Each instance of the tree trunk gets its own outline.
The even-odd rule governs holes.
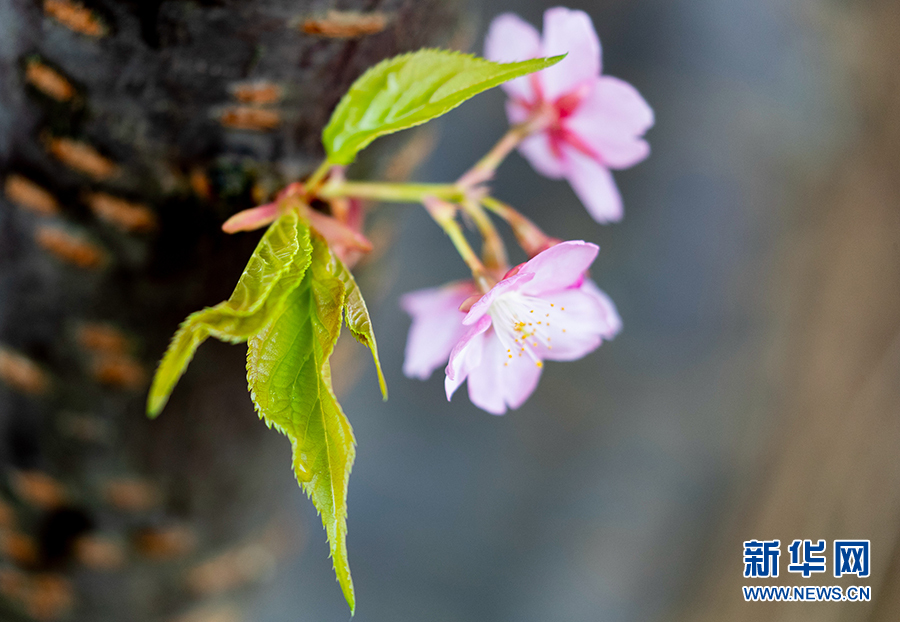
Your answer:
[[[0,0],[0,159],[4,188],[0,201],[0,457],[4,473],[0,495],[0,612],[2,619],[168,620],[226,591],[254,581],[290,546],[271,519],[277,488],[271,474],[289,471],[289,445],[255,418],[246,392],[242,348],[205,344],[159,420],[149,423],[142,412],[149,378],[178,322],[191,311],[227,298],[259,235],[223,236],[219,225],[233,212],[261,202],[283,184],[306,175],[322,158],[319,135],[334,105],[355,77],[380,59],[426,45],[448,44],[459,8],[441,0],[343,0],[338,8],[363,14],[329,13],[328,3],[280,0],[33,1]]]

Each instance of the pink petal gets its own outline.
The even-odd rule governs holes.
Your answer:
[[[612,168],[625,168],[643,160],[649,155],[649,145],[640,138],[654,123],[653,111],[636,90],[629,84],[616,78],[604,76],[597,83],[588,96],[564,122],[566,129],[596,153],[604,164]]]
[[[444,382],[445,384],[445,391],[448,401],[451,401],[453,395],[458,388],[465,382],[465,378],[461,378],[456,380],[451,379],[449,376],[445,376]],[[478,339],[483,340],[483,335]]]
[[[491,320],[489,316],[483,316],[475,325],[470,327],[451,352],[446,370],[445,388],[449,402],[455,391],[467,377],[471,370],[481,363],[483,347],[485,338],[484,333],[491,327]]]
[[[486,335],[481,364],[470,372],[468,379],[468,394],[472,403],[491,414],[502,415],[509,408],[515,409],[521,406],[533,392],[539,381],[541,368],[528,356],[510,358],[506,350],[494,332],[490,331]]]
[[[547,360],[570,361],[581,358],[598,347],[609,330],[607,314],[608,310],[596,296],[579,288],[575,288],[549,294],[545,298],[554,304],[549,331],[551,335],[550,348],[541,348],[538,355]]]
[[[519,101],[511,98],[506,101],[506,109],[508,120],[511,125],[522,123],[528,119],[530,115],[529,109]]]
[[[526,295],[540,296],[546,292],[551,292],[568,288],[582,279],[584,273],[593,262],[599,251],[599,246],[582,241],[567,241],[556,245],[542,252],[524,264],[517,275],[530,274],[534,277],[518,288]]]
[[[581,287],[582,291],[597,298],[603,310],[603,317],[598,328],[604,339],[610,340],[622,330],[622,321],[613,302],[606,293],[599,289],[595,283],[589,279],[585,279]]]
[[[434,370],[446,363],[453,348],[467,330],[462,323],[465,315],[457,309],[462,302],[476,290],[470,281],[453,283],[442,287],[415,291],[404,295],[400,301],[400,306],[413,318],[406,344],[403,372],[407,377],[414,377],[424,380],[428,378]]]
[[[504,398],[508,406],[512,409],[518,409],[529,398],[536,388],[542,372],[542,366],[538,366],[535,362],[528,357],[524,356],[507,359],[509,366],[503,368],[507,378],[504,384]]]
[[[485,57],[490,60],[503,63],[527,60],[541,56],[541,47],[539,34],[533,26],[512,13],[505,13],[496,17],[491,24],[485,42]],[[534,89],[528,75],[503,83],[502,88],[511,96],[524,101],[533,101],[535,97]]]
[[[473,404],[492,414],[501,415],[507,411],[504,396],[503,362],[501,356],[503,349],[497,336],[492,331],[486,335],[481,363],[468,374],[468,391],[469,397]]]
[[[601,76],[586,98],[582,102],[580,108],[593,111],[602,116],[605,121],[620,128],[622,132],[634,135],[642,135],[653,126],[655,120],[653,111],[637,90],[628,82],[612,76]]]
[[[584,82],[595,79],[601,73],[601,50],[600,43],[589,16],[585,12],[559,7],[547,9],[544,15],[543,44],[542,54],[549,57],[568,53],[567,57],[554,66],[542,71],[540,77],[544,90],[544,96],[549,102],[575,90]]]
[[[604,141],[601,137],[594,141],[593,147],[600,156],[602,162],[610,169],[619,170],[631,167],[647,158],[650,153],[650,146],[645,140],[633,138],[619,142],[611,140]]]
[[[463,322],[465,325],[472,325],[481,320],[486,314],[494,300],[500,295],[509,291],[520,289],[524,283],[528,282],[533,278],[533,274],[523,274],[521,272],[504,279],[499,282],[493,287],[488,292],[472,305]]]
[[[566,146],[565,151],[568,165],[567,178],[576,194],[594,219],[601,224],[620,221],[623,215],[622,199],[609,170],[594,159],[574,148]]]
[[[552,150],[548,132],[539,132],[523,140],[518,147],[520,153],[532,166],[537,172],[551,179],[559,179],[565,176],[566,168],[566,162]]]

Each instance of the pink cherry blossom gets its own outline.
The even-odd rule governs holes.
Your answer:
[[[649,153],[649,146],[642,136],[654,123],[653,111],[633,86],[619,79],[601,75],[601,46],[589,16],[585,12],[558,7],[545,11],[543,39],[533,26],[511,13],[502,14],[493,20],[486,39],[485,56],[494,61],[509,62],[568,53],[567,57],[549,69],[505,83],[503,87],[511,98],[507,103],[507,114],[512,124],[530,122],[540,129],[519,144],[520,152],[538,172],[555,179],[566,178],[590,214],[601,224],[621,220],[623,213],[622,200],[609,169],[627,168],[645,159]]]
[[[463,323],[466,314],[459,310],[460,305],[477,291],[473,281],[458,281],[440,287],[419,290],[405,294],[400,301],[401,307],[411,316],[413,321],[407,338],[403,371],[406,376],[426,380],[437,368],[445,365],[452,349],[465,333],[467,328]]]
[[[457,388],[467,380],[470,400],[477,406],[492,414],[504,414],[508,408],[519,408],[536,388],[545,360],[569,361],[581,358],[598,347],[604,339],[609,340],[621,329],[621,321],[611,300],[583,275],[600,250],[596,245],[580,241],[567,241],[545,250],[520,267],[514,274],[503,279],[471,306],[461,324],[466,329],[450,353],[446,369],[445,388],[449,400]],[[430,363],[444,355],[445,342],[435,340]],[[431,319],[437,325],[437,314]]]

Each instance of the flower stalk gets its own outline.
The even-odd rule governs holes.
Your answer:
[[[461,204],[466,214],[471,217],[483,240],[482,254],[485,266],[493,272],[497,272],[501,277],[508,268],[508,263],[506,249],[502,239],[490,218],[480,203],[467,197]]]
[[[464,188],[473,188],[492,179],[498,167],[513,150],[524,140],[536,132],[540,131],[549,124],[549,119],[544,114],[535,114],[525,122],[513,125],[495,145],[472,167],[458,179],[457,185]]]
[[[446,233],[463,260],[470,269],[477,286],[484,292],[488,291],[493,285],[495,281],[490,277],[489,272],[470,245],[456,219],[457,206],[435,197],[424,197],[423,204],[432,218]]]
[[[509,224],[519,244],[531,258],[561,241],[544,233],[536,224],[512,207],[491,196],[485,196],[480,199],[481,205],[497,215]]]

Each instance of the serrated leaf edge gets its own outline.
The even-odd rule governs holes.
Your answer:
[[[229,343],[245,342],[247,338],[239,338],[219,330],[200,319],[205,315],[227,305],[236,295],[245,276],[247,267],[229,299],[218,304],[192,313],[179,325],[156,369],[147,398],[146,411],[148,417],[152,419],[157,417],[164,408],[174,389],[195,355],[198,348],[210,336]],[[250,318],[262,308],[275,288],[285,277],[301,253],[306,256],[306,266],[303,271],[308,268],[311,258],[311,242],[307,243],[309,250],[304,253],[305,248],[303,244],[304,235],[300,231],[301,224],[309,231],[309,225],[295,210],[281,215],[293,221],[293,227],[289,227],[287,231],[293,231],[295,244],[291,255],[283,262],[268,285],[261,289],[259,296],[244,309],[228,309],[234,317]],[[248,266],[253,262],[257,252],[268,244],[271,237],[278,234],[282,229],[273,224],[262,237],[248,262]],[[167,375],[161,374],[179,354],[184,358],[170,382]],[[181,350],[175,346],[184,335],[188,335],[189,346]],[[302,273],[297,280],[298,285],[302,279]],[[288,290],[284,294],[286,298],[292,290]]]
[[[349,566],[346,543],[347,529],[346,498],[340,504],[334,494],[337,480],[334,475],[335,469],[330,466],[338,463],[332,455],[332,448],[325,433],[325,451],[328,464],[329,489],[332,497],[332,507],[336,510],[343,505],[343,510],[334,514],[334,520],[330,523],[323,522],[329,544],[329,553],[337,581],[351,610],[351,616],[355,614],[355,591]],[[356,440],[349,421],[334,393],[331,381],[330,358],[339,336],[339,329],[327,348],[323,348],[323,362],[317,364],[320,370],[316,402],[324,400],[321,391],[325,391],[324,398],[331,400],[349,433],[348,459],[344,462],[345,472],[341,481],[344,491],[348,488],[350,475],[356,457]],[[296,460],[297,449],[295,440],[282,425],[267,417],[260,406],[253,386],[257,379],[257,371],[251,366],[250,350],[248,346],[247,367],[247,379],[252,401],[259,418],[263,420],[269,429],[273,428],[290,440],[292,448],[292,469],[298,484],[312,502],[313,484],[319,475],[314,473],[309,481],[304,481],[299,475]],[[339,315],[337,326],[343,324],[346,293],[344,283],[339,274],[345,267],[332,252],[320,234],[311,229],[310,244],[321,244],[327,252],[329,260],[335,262],[336,270],[334,276],[341,284],[337,311]],[[283,308],[260,333],[264,332],[284,314]],[[323,428],[325,429],[325,409],[320,406]],[[323,517],[320,508],[313,502],[318,516]],[[313,269],[312,258],[307,270]],[[341,579],[342,575],[346,577],[346,584]],[[340,560],[341,569],[337,568]],[[315,297],[311,290],[310,296]]]
[[[345,288],[343,308],[345,323],[356,341],[369,348],[375,365],[380,389],[384,401],[388,400],[388,392],[381,364],[372,321],[360,289],[351,272],[339,258],[335,257],[339,265],[341,280],[349,284],[349,291]],[[350,298],[352,293],[356,293],[359,299],[365,317],[372,329],[371,334],[371,344],[368,336],[364,332],[356,330],[350,320]],[[346,280],[342,276],[346,274]]]

